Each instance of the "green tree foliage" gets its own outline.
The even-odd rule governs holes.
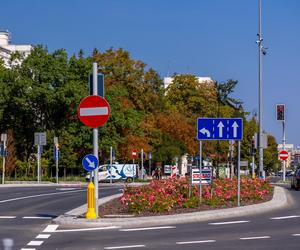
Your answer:
[[[196,155],[198,150],[198,143],[195,139],[196,133],[196,117],[242,117],[244,121],[244,137],[242,145],[242,157],[247,159],[250,140],[257,127],[255,119],[248,121],[241,102],[230,97],[238,81],[232,80],[220,83],[214,82],[200,83],[197,77],[189,74],[179,75],[174,75],[174,82],[164,91],[161,78],[155,70],[147,67],[142,61],[132,59],[129,53],[122,49],[109,49],[104,52],[94,49],[92,57],[86,57],[81,49],[78,56],[74,55],[69,58],[65,50],[61,49],[50,53],[46,47],[37,45],[21,65],[15,63],[20,55],[15,54],[11,64],[11,69],[5,69],[0,61],[0,131],[9,131],[13,139],[11,145],[15,148],[16,164],[22,173],[35,173],[35,157],[34,132],[47,131],[47,144],[43,150],[44,174],[50,176],[54,174],[53,143],[53,137],[58,135],[61,152],[60,165],[62,169],[60,175],[66,170],[75,174],[82,172],[81,160],[84,155],[92,152],[92,130],[81,123],[77,116],[77,108],[79,103],[88,93],[88,77],[92,69],[92,61],[98,62],[99,71],[105,75],[105,97],[110,104],[111,114],[108,123],[99,128],[100,162],[105,162],[109,156],[109,150],[111,146],[115,149],[117,158],[120,162],[131,161],[131,150],[135,148],[147,152],[152,152],[153,160],[171,163],[174,158],[186,154]],[[204,142],[204,157],[208,156],[219,162],[226,161],[228,152],[228,142]],[[270,143],[270,157],[266,166],[271,166],[276,142]],[[10,171],[14,170],[13,166]]]

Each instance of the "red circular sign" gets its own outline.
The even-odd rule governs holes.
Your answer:
[[[78,116],[82,123],[83,123],[87,126],[92,128],[96,128],[105,124],[109,118],[110,114],[110,108],[108,103],[105,98],[96,95],[92,95],[84,98],[80,103],[78,109]]]
[[[287,151],[283,150],[279,152],[279,158],[282,160],[286,160],[288,157],[289,156]]]
[[[135,159],[137,158],[138,154],[137,150],[135,149],[133,149],[132,152],[132,158]]]

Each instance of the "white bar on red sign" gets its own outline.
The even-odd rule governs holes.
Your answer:
[[[91,116],[104,115],[108,115],[108,108],[106,107],[98,107],[94,108],[80,108],[80,116]]]

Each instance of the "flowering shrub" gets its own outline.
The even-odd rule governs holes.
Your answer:
[[[122,197],[121,198],[121,202],[128,207],[130,211],[137,214],[146,212],[155,213],[165,212],[170,210],[174,207],[181,208],[194,208],[199,206],[199,191],[198,186],[193,186],[189,191],[189,183],[188,179],[166,179],[164,180],[153,180],[148,186],[134,187],[126,186]],[[237,179],[215,179],[212,186],[203,186],[202,195],[202,202],[210,206],[231,205],[235,205],[237,201]],[[241,203],[245,202],[249,202],[262,200],[272,192],[272,187],[268,182],[258,179],[253,180],[249,178],[243,177],[241,180]]]

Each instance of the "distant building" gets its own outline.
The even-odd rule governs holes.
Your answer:
[[[15,52],[19,52],[25,58],[28,56],[33,48],[33,46],[31,45],[14,45],[10,43],[10,36],[11,38],[10,32],[6,31],[0,31],[0,58],[4,60],[4,65],[6,68],[10,68],[10,63],[9,63],[11,56],[11,54]],[[22,62],[18,61],[15,61],[14,64],[19,64]]]
[[[198,82],[201,83],[213,83],[214,81],[209,77],[196,77],[198,78]],[[174,78],[172,77],[164,77],[164,89],[165,89],[173,82]]]

